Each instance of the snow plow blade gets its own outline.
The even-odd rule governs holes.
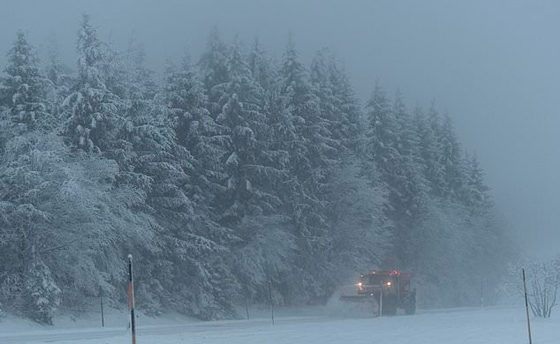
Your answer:
[[[369,318],[378,316],[378,304],[371,298],[360,296],[346,295],[339,298],[331,304],[329,308],[331,316],[337,317],[354,318],[361,318],[365,317]]]

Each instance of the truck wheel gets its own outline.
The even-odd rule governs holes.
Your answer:
[[[414,315],[416,310],[416,309],[415,305],[412,305],[406,308],[405,309],[405,314],[408,315]]]
[[[396,297],[386,297],[383,303],[382,314],[383,315],[387,315],[389,316],[396,315],[397,311],[397,301]]]
[[[383,310],[383,315],[390,316],[392,316],[396,315],[397,312],[397,308],[395,307],[388,308],[384,307]]]
[[[416,301],[415,297],[414,297],[409,300],[409,304],[405,307],[405,314],[407,315],[411,315],[415,314],[416,308]]]

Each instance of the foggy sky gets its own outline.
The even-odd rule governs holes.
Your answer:
[[[6,66],[5,54],[11,46],[17,29],[27,29],[31,41],[44,58],[48,40],[55,37],[68,63],[74,68],[76,34],[83,11],[89,13],[103,40],[114,42],[117,48],[123,47],[133,32],[146,49],[148,66],[161,74],[166,58],[178,59],[187,49],[195,59],[204,51],[207,35],[216,26],[227,41],[237,33],[248,47],[257,34],[271,53],[280,56],[291,31],[304,62],[309,62],[314,51],[324,46],[330,46],[345,64],[359,97],[364,103],[378,80],[391,95],[399,88],[406,97],[410,108],[417,103],[426,107],[435,98],[439,108],[452,114],[461,141],[480,158],[499,208],[527,249],[533,254],[548,255],[559,251],[560,239],[560,115],[560,1],[465,1],[431,0],[413,1],[247,0],[216,1],[146,0],[43,0],[0,0],[0,66]]]

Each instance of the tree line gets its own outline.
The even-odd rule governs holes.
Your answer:
[[[125,256],[131,252],[136,258],[138,307],[150,314],[174,310],[203,319],[235,318],[235,305],[266,303],[271,281],[273,302],[284,305],[322,303],[358,272],[376,268],[412,270],[416,275],[420,303],[426,306],[460,306],[478,303],[481,280],[491,289],[498,282],[511,248],[504,223],[496,212],[477,157],[466,152],[455,133],[451,117],[432,104],[427,110],[417,107],[409,111],[400,92],[390,98],[378,83],[364,109],[355,95],[348,74],[328,49],[318,51],[309,66],[303,64],[291,39],[281,59],[271,58],[257,39],[248,50],[237,40],[226,44],[213,29],[204,54],[194,62],[188,55],[166,66],[163,80],[158,83],[144,63],[144,51],[135,40],[120,52],[101,40],[88,15],[83,15],[76,45],[79,56],[75,70],[63,64],[55,49],[51,49],[46,65],[41,65],[24,31],[18,31],[0,82],[0,308],[49,325],[59,309],[72,309],[101,294],[116,305],[125,301]]]

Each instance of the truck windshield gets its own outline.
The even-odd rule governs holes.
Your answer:
[[[378,274],[370,274],[365,277],[366,281],[365,280],[366,284],[375,285],[384,283],[388,281],[392,281],[393,280],[390,276]]]

